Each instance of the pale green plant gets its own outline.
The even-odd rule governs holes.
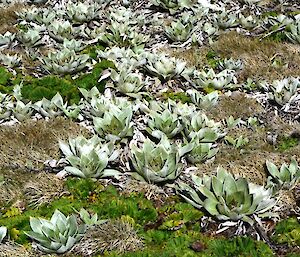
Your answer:
[[[41,62],[44,64],[44,68],[50,72],[57,74],[70,74],[81,71],[82,70],[88,65],[89,55],[87,54],[76,54],[74,50],[69,50],[65,48],[61,50],[56,52],[49,52],[47,57],[44,57],[40,58]]]
[[[146,62],[144,66],[145,68],[151,75],[156,76],[162,81],[166,81],[172,79],[180,77],[180,76],[184,71],[186,66],[186,62],[180,60],[173,57],[167,57],[166,55],[162,54],[158,54],[147,53],[145,56]]]
[[[190,22],[185,23],[181,20],[176,20],[178,21],[172,21],[170,25],[165,27],[165,33],[169,39],[173,41],[174,42],[184,42],[190,38],[193,32],[193,24]]]
[[[62,20],[58,19],[56,19],[51,22],[47,28],[50,36],[59,42],[63,42],[64,39],[73,39],[76,34],[76,32],[69,21]]]
[[[225,141],[229,144],[233,146],[233,147],[237,149],[241,148],[245,146],[249,143],[249,139],[247,137],[243,137],[242,135],[237,138],[234,138],[230,136],[225,136]]]
[[[115,161],[119,154],[117,150],[114,150],[114,143],[112,142],[107,143],[103,144],[101,139],[95,135],[91,139],[87,139],[82,136],[73,139],[69,138],[69,143],[65,143],[59,140],[59,146],[64,155],[65,155],[66,159],[71,165],[64,168],[67,173],[84,178],[90,178],[117,177],[120,175],[119,171],[112,169],[107,169],[109,162]]]
[[[63,48],[70,50],[74,50],[76,52],[82,51],[85,47],[85,46],[82,41],[83,40],[77,40],[73,39],[69,40],[70,39],[64,39],[62,47]]]
[[[210,68],[207,72],[203,70],[203,71],[199,72],[195,72],[194,77],[195,75],[195,86],[201,88],[210,88],[210,87],[214,89],[219,90],[233,86],[233,83],[236,79],[233,71],[231,70],[224,70],[219,73],[216,74],[214,70]]]
[[[193,148],[187,155],[187,159],[190,163],[194,164],[203,162],[212,158],[217,154],[218,150],[218,149],[215,144],[211,143],[201,143],[198,137],[195,137],[195,138],[191,140],[191,145],[192,143],[194,147]]]
[[[49,106],[47,106],[51,108],[53,105],[53,104],[63,111],[64,114],[69,118],[74,119],[81,118],[80,113],[81,107],[75,104],[71,105],[68,105],[68,103],[63,101],[62,97],[58,92],[51,100],[51,102]],[[50,111],[50,114],[54,114],[53,112],[51,113],[51,109],[47,109]],[[54,112],[56,112],[57,111],[55,107],[54,108]]]
[[[70,216],[66,216],[58,210],[55,211],[50,220],[39,218],[30,217],[30,224],[32,231],[25,232],[25,234],[37,242],[38,249],[46,253],[64,253],[72,249],[76,242],[80,240],[84,234],[85,230],[85,225],[78,225],[76,219],[74,215]]]
[[[142,75],[141,74],[137,72],[133,72],[131,67],[130,69],[125,68],[127,69],[122,69],[118,71],[112,69],[111,72],[110,78],[112,79],[113,83],[113,87],[117,89],[120,92],[129,96],[135,97],[139,97],[139,93],[145,86],[149,84],[148,79],[144,80]]]
[[[98,214],[96,213],[93,215],[91,214],[83,208],[81,208],[79,212],[80,217],[82,221],[83,221],[85,225],[89,226],[100,225],[106,222],[108,220],[99,220],[98,218]]]
[[[224,11],[219,14],[217,13],[213,14],[214,24],[216,26],[217,26],[222,29],[226,29],[237,26],[238,24],[238,19],[236,15],[234,14],[229,14],[228,12]]]
[[[259,26],[259,19],[257,17],[250,15],[246,17],[242,14],[239,14],[238,19],[239,17],[239,22],[243,28],[248,29],[250,30],[255,28],[255,27]]]
[[[300,44],[300,15],[298,15],[295,21],[287,26],[285,29],[285,34],[290,41],[295,44]]]
[[[217,91],[214,91],[206,95],[201,94],[199,91],[192,89],[188,90],[187,91],[188,95],[190,96],[192,101],[198,108],[203,109],[210,109],[216,105],[218,101],[219,95]]]
[[[32,103],[31,102],[27,103],[25,103],[22,101],[18,100],[14,105],[13,110],[12,108],[12,113],[15,118],[19,121],[23,121],[30,118],[33,112],[32,105]]]
[[[235,127],[240,125],[242,121],[240,118],[235,119],[232,115],[224,119],[225,126],[229,129],[231,129]]]
[[[104,113],[103,118],[97,117],[93,117],[94,129],[100,136],[109,140],[120,140],[124,138],[133,136],[133,127],[134,123],[130,120],[132,120],[133,110],[131,105],[126,108],[118,108],[117,106],[111,105],[109,111]]]
[[[216,176],[210,176],[204,175],[202,178],[192,175],[192,187],[184,183],[180,182],[178,184],[178,190],[180,195],[188,202],[197,208],[201,209],[203,208],[210,214],[220,220],[225,221],[229,220],[234,221],[238,221],[240,220],[248,223],[252,225],[254,224],[253,215],[260,217],[267,217],[274,216],[274,214],[268,211],[275,206],[276,200],[272,198],[272,194],[271,190],[267,190],[263,187],[249,182],[244,178],[235,179],[232,175],[224,169],[219,167]]]
[[[69,2],[66,6],[66,13],[69,19],[76,23],[80,23],[79,24],[91,21],[92,20],[99,16],[99,13],[101,6],[94,2],[76,2],[78,3]]]
[[[19,32],[17,36],[18,40],[24,45],[27,47],[36,47],[41,45],[42,43],[43,45],[42,37],[39,31],[35,29],[28,29],[26,32],[22,31]]]
[[[293,157],[289,166],[285,163],[284,162],[281,166],[279,170],[276,165],[271,162],[267,160],[266,162],[266,166],[268,171],[271,176],[268,177],[268,181],[267,186],[274,189],[272,191],[276,192],[280,189],[290,190],[294,188],[296,184],[300,182],[300,168],[297,162]]]
[[[232,58],[229,59],[225,58],[224,60],[220,61],[218,66],[219,66],[220,69],[225,70],[233,70],[237,71],[242,69],[243,67],[243,62],[240,60],[235,60]]]
[[[179,134],[183,129],[183,125],[181,124],[181,120],[179,115],[175,112],[172,112],[169,107],[169,109],[159,110],[161,111],[156,111],[150,110],[149,114],[149,118],[147,122],[147,126],[146,131],[153,136],[157,138],[161,138],[161,132],[163,132],[168,138],[172,138]]]
[[[0,229],[0,245],[7,234],[7,228],[5,226],[1,226]]]
[[[193,139],[197,137],[199,140],[199,142],[214,142],[218,139],[224,135],[220,132],[220,128],[221,124],[209,119],[208,118],[204,113],[198,112],[194,112],[190,114],[190,115],[183,118],[184,130],[185,136],[189,139]]]
[[[5,54],[0,54],[0,62],[6,66],[10,68],[14,68],[20,65],[21,61],[21,59],[19,55],[18,54],[12,55],[8,54],[4,55]]]
[[[297,92],[300,87],[300,82],[299,78],[290,77],[282,80],[275,80],[269,87],[271,91],[268,95],[269,99],[274,101],[281,106],[287,107],[294,102],[299,98],[299,94]]]
[[[176,12],[185,8],[188,9],[192,8],[195,2],[196,1],[190,0],[152,0],[152,3],[155,5],[167,10],[172,14],[173,14]]]
[[[0,47],[6,47],[10,45],[13,41],[15,38],[15,34],[12,33],[8,31],[3,34],[0,34]]]
[[[171,181],[175,180],[182,172],[183,166],[180,161],[182,156],[191,150],[192,146],[190,143],[184,146],[179,146],[172,144],[166,136],[162,136],[160,142],[156,144],[147,138],[144,142],[142,148],[140,148],[132,142],[130,144],[130,158],[135,171],[131,175],[136,179],[150,183],[159,183]]]

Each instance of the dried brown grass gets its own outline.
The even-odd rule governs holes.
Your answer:
[[[239,59],[243,60],[244,64],[244,68],[238,78],[242,81],[250,77],[256,79],[263,79],[269,81],[276,79],[281,79],[288,76],[300,76],[300,46],[292,44],[272,41],[270,40],[263,40],[261,41],[257,38],[241,35],[235,32],[224,33],[212,46],[212,49],[218,53],[221,57]],[[278,67],[272,65],[275,58],[283,64]]]
[[[24,168],[36,170],[43,169],[43,163],[48,159],[57,159],[60,155],[58,144],[58,140],[66,140],[70,137],[75,137],[81,134],[86,135],[89,133],[84,128],[72,121],[71,121],[61,117],[47,121],[43,120],[35,121],[29,120],[14,126],[0,126],[0,167],[18,167],[22,169]]]

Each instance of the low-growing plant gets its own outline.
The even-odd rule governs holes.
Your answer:
[[[7,228],[3,226],[1,226],[0,229],[0,244],[1,244],[7,233]]]
[[[83,235],[85,231],[85,225],[78,225],[75,215],[70,216],[66,216],[59,211],[57,209],[50,220],[51,221],[40,218],[30,217],[30,224],[32,231],[26,232],[26,236],[27,235],[37,242],[38,249],[46,253],[64,253],[68,251],[73,247],[75,243],[79,241]]]
[[[65,167],[65,171],[70,174],[84,178],[95,178],[112,177],[116,177],[120,174],[117,170],[111,169],[107,169],[108,163],[115,160],[118,156],[118,151],[114,150],[114,146],[113,142],[103,144],[101,139],[94,135],[91,139],[87,139],[82,136],[73,139],[69,138],[69,145],[61,141],[59,143],[60,148],[64,154],[67,161],[72,165]]]
[[[250,183],[244,178],[240,178],[236,179],[224,169],[219,167],[216,176],[208,176],[206,175],[202,178],[192,175],[192,187],[182,182],[178,182],[178,190],[180,195],[187,201],[197,208],[203,208],[213,216],[220,220],[229,220],[236,221],[241,220],[250,224],[254,223],[252,218],[254,214],[260,217],[269,217],[275,214],[268,212],[276,204],[276,200],[272,198],[272,192],[263,188],[264,187]]]
[[[290,164],[289,166],[285,163],[284,162],[281,166],[279,170],[276,165],[271,162],[267,160],[266,162],[266,166],[268,171],[271,176],[268,177],[268,179],[267,186],[273,189],[275,193],[278,189],[282,189],[289,190],[293,189],[296,184],[300,181],[300,168],[296,160],[292,159]]]
[[[105,112],[102,118],[98,117],[94,117],[93,120],[95,130],[100,136],[109,140],[120,140],[124,138],[133,136],[133,127],[134,123],[131,121],[133,113],[133,107],[129,105],[128,107],[124,108],[120,108],[115,105],[110,105],[110,109],[109,112]]]
[[[144,66],[145,68],[151,75],[156,76],[162,81],[167,81],[171,79],[180,77],[180,76],[184,71],[186,66],[186,62],[177,59],[173,57],[172,58],[168,57],[163,54],[154,54],[146,53],[145,58],[146,62]]]
[[[170,142],[170,141],[166,136],[162,136],[160,142],[156,144],[147,138],[144,142],[142,148],[140,148],[132,142],[130,144],[130,158],[135,171],[131,174],[136,179],[150,183],[160,183],[164,182],[173,181],[179,176],[182,171],[183,167],[182,163],[180,161],[183,155],[192,150],[192,145],[188,144],[184,146],[178,146]]]
[[[242,135],[237,138],[234,138],[230,136],[225,136],[225,138],[224,138],[227,143],[231,145],[235,148],[238,149],[243,147],[249,143],[249,139],[247,137],[243,137]]]

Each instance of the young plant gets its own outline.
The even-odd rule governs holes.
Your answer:
[[[118,156],[118,151],[114,150],[114,144],[115,143],[111,142],[104,144],[100,141],[103,141],[95,135],[91,139],[87,139],[82,136],[80,136],[74,139],[69,139],[69,145],[61,141],[59,142],[59,146],[61,150],[65,156],[67,161],[72,165],[65,167],[65,171],[70,174],[84,178],[95,178],[112,177],[116,177],[120,174],[117,170],[111,169],[107,169],[108,163],[115,160]]]
[[[7,233],[7,228],[3,226],[1,226],[0,229],[0,244],[1,244]]]
[[[290,190],[294,188],[297,183],[300,182],[300,168],[296,160],[292,159],[290,164],[289,166],[285,163],[283,163],[279,170],[276,165],[271,162],[267,160],[266,162],[266,166],[268,171],[271,176],[268,177],[268,184],[267,182],[268,187],[269,187],[273,188],[275,192],[279,190],[280,189]]]
[[[188,95],[190,96],[192,101],[198,108],[203,109],[210,109],[217,104],[219,96],[217,91],[214,91],[206,95],[202,95],[201,93],[196,90],[192,89],[188,90],[187,91]]]
[[[249,139],[247,138],[245,138],[241,135],[240,137],[236,138],[235,139],[229,136],[225,136],[225,141],[229,144],[233,146],[233,147],[237,149],[241,148],[249,143]]]
[[[177,146],[171,143],[166,136],[162,136],[160,141],[157,145],[147,138],[144,143],[141,149],[133,143],[130,144],[130,158],[135,171],[131,174],[136,179],[150,183],[159,183],[163,182],[172,181],[176,179],[180,174],[182,172],[183,166],[180,161],[182,156],[191,150],[193,146],[190,144],[183,146]]]
[[[10,45],[13,41],[15,38],[15,34],[10,33],[12,32],[7,31],[7,32],[4,33],[6,34],[0,34],[0,47],[6,47]]]
[[[169,39],[173,41],[174,42],[184,42],[188,40],[191,36],[193,31],[193,24],[190,22],[185,23],[181,20],[177,20],[176,22],[174,21],[173,20],[169,26],[165,27],[165,33]]]
[[[24,233],[37,242],[38,249],[46,253],[57,253],[59,254],[64,253],[72,249],[76,242],[80,240],[84,234],[85,230],[85,225],[78,225],[76,219],[74,215],[67,217],[58,210],[56,210],[52,216],[50,221],[45,219],[39,218],[30,217],[30,225],[32,230]]]
[[[185,71],[186,63],[173,57],[172,58],[168,57],[163,54],[153,54],[149,53],[145,55],[146,63],[144,67],[150,74],[157,77],[162,81],[167,81],[176,78],[180,77],[181,74]]]
[[[109,140],[121,140],[122,138],[131,137],[133,136],[133,127],[134,123],[132,121],[133,109],[131,105],[126,108],[121,109],[117,106],[111,105],[110,107],[111,109],[107,112],[105,112],[103,118],[98,117],[94,117],[93,120],[95,130],[100,136]]]
[[[87,66],[89,58],[89,54],[76,54],[74,50],[62,49],[62,50],[55,52],[50,52],[47,57],[40,58],[41,62],[44,64],[44,68],[48,71],[57,74],[70,74],[78,72],[82,70]]]
[[[164,110],[158,111],[153,111],[151,110],[149,114],[149,118],[147,123],[148,127],[147,126],[146,131],[150,134],[155,137],[160,138],[161,133],[159,132],[163,132],[168,138],[172,138],[174,137],[183,130],[183,126],[181,122],[180,118],[176,112],[172,112],[169,108]]]
[[[191,139],[191,144],[195,145],[194,146],[192,150],[187,154],[187,159],[190,163],[194,164],[203,162],[212,158],[217,154],[218,150],[218,149],[215,144],[211,143],[201,143],[199,139],[197,137],[192,140]]]
[[[210,214],[220,220],[227,221],[227,220],[236,221],[241,220],[250,224],[253,225],[254,222],[252,218],[253,214],[259,217],[265,217],[274,216],[274,214],[267,212],[276,204],[276,200],[272,198],[272,194],[270,190],[267,190],[260,186],[250,183],[244,178],[240,178],[236,179],[224,169],[219,167],[216,176],[208,176],[206,175],[202,178],[192,175],[192,179],[193,183],[192,187],[182,182],[178,183],[178,190],[181,196],[195,207],[200,209],[204,208]]]

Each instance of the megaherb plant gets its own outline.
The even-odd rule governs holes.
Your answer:
[[[233,70],[224,70],[219,73],[214,73],[216,72],[212,69],[207,70],[209,71],[204,71],[204,70],[200,72],[196,71],[194,74],[195,79],[194,80],[195,86],[201,88],[212,88],[218,90],[220,90],[233,86],[234,83],[236,79],[235,75]]]
[[[178,20],[176,21],[172,21],[170,25],[166,27],[165,28],[165,33],[169,39],[173,41],[174,42],[184,42],[190,38],[193,32],[193,26],[192,22],[187,21],[186,23],[182,20]]]
[[[187,159],[190,163],[194,164],[203,162],[212,158],[217,154],[218,150],[216,144],[210,143],[201,143],[199,138],[197,137],[195,137],[192,141],[191,139],[191,143],[193,146],[192,150],[187,154]]]
[[[42,37],[39,31],[35,29],[29,29],[25,32],[26,31],[20,31],[17,36],[18,39],[24,46],[29,47],[36,47],[41,45],[42,43],[43,45]]]
[[[130,145],[130,157],[135,172],[132,173],[132,176],[137,179],[143,181],[150,183],[159,183],[164,182],[173,181],[179,176],[182,171],[183,167],[182,163],[180,162],[183,155],[192,150],[192,144],[187,144],[183,146],[178,146],[172,143],[166,136],[162,136],[160,141],[157,145],[149,139],[145,140],[141,149],[135,143],[131,142]]]
[[[148,122],[147,120],[147,126],[146,131],[153,136],[157,138],[161,138],[161,132],[162,132],[169,138],[173,138],[183,130],[183,125],[182,125],[180,116],[175,112],[172,112],[172,110],[168,109],[158,111],[150,110]]]
[[[7,233],[7,228],[3,226],[1,226],[0,229],[0,244],[1,244]]]
[[[192,175],[192,187],[182,182],[178,183],[178,192],[183,198],[197,208],[203,208],[213,216],[220,220],[227,221],[225,220],[237,221],[241,220],[250,224],[254,223],[252,218],[254,214],[259,217],[266,217],[273,216],[273,213],[267,212],[276,204],[276,200],[272,198],[272,194],[271,190],[267,190],[260,186],[250,183],[244,178],[235,179],[232,175],[222,168],[218,168],[216,176],[208,176],[206,175],[202,178]]]
[[[65,217],[60,211],[56,210],[50,220],[51,221],[40,218],[30,217],[30,224],[32,231],[25,232],[27,235],[37,242],[38,249],[46,253],[56,253],[60,254],[69,251],[74,245],[77,242],[81,239],[85,231],[85,225],[78,225],[75,215]]]
[[[94,128],[97,133],[103,138],[110,140],[117,141],[127,137],[133,137],[133,127],[134,123],[132,121],[133,109],[132,105],[125,108],[120,108],[115,105],[111,105],[109,112],[105,112],[103,118],[97,117],[93,117]]]
[[[43,63],[46,70],[55,74],[70,74],[81,71],[82,70],[87,66],[89,58],[89,54],[76,54],[75,50],[70,50],[65,48],[61,50],[56,52],[50,52],[47,57],[44,57],[40,58],[41,62]]]
[[[177,59],[173,57],[167,57],[167,56],[163,54],[159,54],[145,53],[144,56],[146,62],[144,66],[146,70],[147,71],[152,75],[157,77],[162,81],[167,81],[171,79],[180,77],[180,76],[185,70],[186,66],[186,62]]]
[[[190,140],[191,140],[197,137],[200,143],[201,142],[214,142],[219,138],[223,136],[224,135],[220,132],[220,128],[221,124],[209,119],[208,118],[204,113],[198,112],[192,112],[191,114],[185,117],[183,117],[184,131],[185,136]]]
[[[8,31],[6,33],[2,34],[0,34],[0,47],[7,47],[12,43],[15,38],[15,34],[12,33]]]
[[[268,95],[269,99],[275,101],[278,105],[283,106],[286,111],[289,107],[287,106],[291,104],[294,102],[300,97],[298,93],[297,92],[300,87],[300,79],[298,78],[291,77],[281,80],[275,80],[269,87],[271,91]],[[262,84],[265,86],[264,82]]]
[[[288,25],[287,26],[285,30],[285,34],[290,41],[295,44],[299,44],[300,42],[300,15],[297,15],[294,22]]]
[[[101,139],[95,135],[91,139],[87,139],[82,136],[73,139],[69,139],[69,143],[67,144],[61,141],[59,143],[60,148],[65,156],[67,161],[72,165],[65,167],[65,171],[70,174],[84,178],[95,178],[112,177],[116,177],[120,174],[117,170],[111,169],[107,169],[109,162],[114,161],[118,156],[118,151],[114,150],[114,142],[105,143],[103,144]]]
[[[181,10],[185,8],[189,9],[193,7],[195,1],[191,0],[152,0],[152,2],[153,4],[162,8],[169,11],[172,15],[173,14],[179,10]]]
[[[292,159],[290,164],[289,166],[285,163],[284,162],[281,166],[279,170],[276,165],[271,162],[267,160],[266,162],[266,166],[268,171],[270,175],[268,178],[267,186],[273,189],[274,193],[280,189],[284,189],[289,190],[293,189],[298,182],[300,182],[300,168],[296,160]]]
[[[219,96],[218,92],[216,91],[214,91],[206,95],[201,94],[199,91],[192,89],[188,90],[187,91],[188,95],[190,96],[191,100],[198,108],[203,109],[210,109],[217,104]]]
[[[71,20],[75,23],[77,23],[81,24],[85,22],[88,22],[94,19],[99,16],[99,11],[101,7],[100,5],[94,2],[88,2],[80,3],[82,2],[77,3],[69,2],[66,6],[66,14],[70,20]]]
[[[130,69],[125,68],[127,69],[122,69],[118,71],[112,69],[111,72],[110,78],[112,79],[114,87],[115,88],[120,92],[126,95],[137,98],[141,96],[139,93],[142,89],[144,87],[149,84],[148,79],[144,80],[142,74],[135,72],[132,69],[128,68]]]

